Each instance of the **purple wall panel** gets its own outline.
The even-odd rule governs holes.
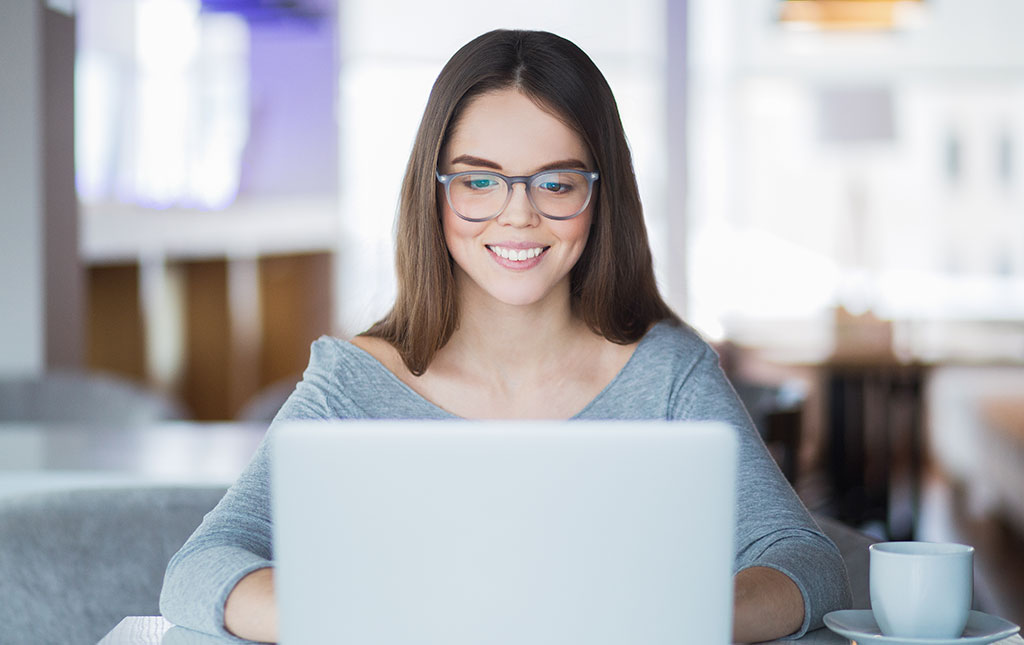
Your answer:
[[[326,16],[316,21],[251,21],[250,137],[244,154],[240,193],[249,195],[311,193],[320,194],[335,192],[338,184],[338,133],[335,112],[337,77],[336,25],[334,16]]]

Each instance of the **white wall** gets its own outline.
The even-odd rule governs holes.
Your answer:
[[[778,23],[778,0],[690,0],[690,22],[688,179],[689,319],[703,332],[744,342],[831,351],[832,309],[838,305],[896,320],[1024,320],[1024,163],[1024,42],[1018,36],[1024,5],[1016,0],[928,0],[897,30],[841,32],[789,28]],[[900,349],[919,356],[923,339],[917,334],[900,335]],[[863,130],[859,139],[832,136],[836,125]],[[850,99],[871,95],[888,97],[872,104]],[[1000,357],[1019,359],[1019,351],[1007,346]]]
[[[40,75],[41,63],[40,30],[42,7],[34,0],[0,1],[0,87],[0,230],[0,376],[37,374],[43,372],[45,360],[44,345],[43,252],[42,229],[43,216],[40,138],[41,134]]]

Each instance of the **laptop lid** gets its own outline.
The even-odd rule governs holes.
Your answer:
[[[736,439],[725,424],[665,422],[330,421],[280,423],[272,440],[272,481],[276,578],[282,643],[313,643],[477,645],[725,644],[731,641],[733,541]]]

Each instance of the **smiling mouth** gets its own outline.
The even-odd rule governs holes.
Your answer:
[[[495,245],[487,245],[488,249],[495,254],[504,259],[515,262],[530,260],[537,257],[549,249],[551,246],[540,246],[524,249],[512,249]]]

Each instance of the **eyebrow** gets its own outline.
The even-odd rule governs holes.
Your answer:
[[[502,170],[502,166],[496,162],[482,158],[470,155],[460,155],[451,161],[451,165],[460,164],[489,168],[499,171]],[[581,160],[573,158],[559,160],[545,164],[534,170],[534,172],[540,172],[553,169],[571,169],[588,170],[587,166]]]

